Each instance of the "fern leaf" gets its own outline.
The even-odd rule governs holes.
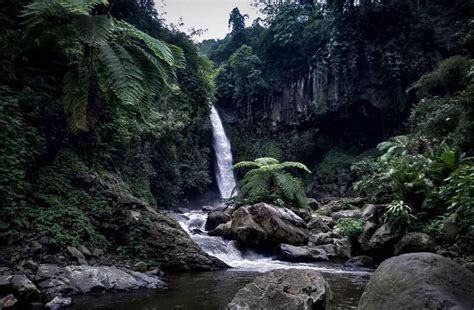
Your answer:
[[[84,15],[80,15],[73,19],[73,25],[76,31],[79,38],[84,45],[92,47],[98,47],[103,45],[107,43],[113,31],[113,21],[109,18],[105,16],[98,15],[92,16]]]
[[[233,164],[233,169],[243,169],[254,168],[258,168],[261,166],[258,163],[250,161],[242,161],[238,163],[234,165]]]

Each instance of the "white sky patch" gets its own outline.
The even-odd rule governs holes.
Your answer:
[[[261,15],[257,8],[252,6],[253,0],[155,0],[157,9],[161,17],[165,19],[167,24],[179,24],[181,20],[185,24],[179,29],[189,34],[189,29],[193,28],[206,30],[203,35],[196,39],[200,41],[207,39],[223,38],[229,31],[228,25],[229,15],[233,8],[238,7],[242,14],[246,14],[250,17],[246,21],[247,25],[251,25],[254,20]]]

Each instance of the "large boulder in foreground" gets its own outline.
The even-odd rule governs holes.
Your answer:
[[[284,243],[292,245],[303,245],[307,243],[309,233],[305,222],[293,212],[290,210],[263,203],[259,203],[251,206],[242,207],[235,211],[232,216],[232,225],[231,229],[233,238],[247,245],[263,247],[273,247],[279,244]]]
[[[432,309],[474,309],[474,274],[455,262],[439,255],[430,253],[412,253],[393,257],[385,261],[378,267],[366,288],[357,309],[365,310]]]
[[[227,309],[232,310],[240,310],[287,309],[325,309],[329,302],[329,290],[326,282],[320,272],[312,270],[303,270],[291,269],[289,270],[276,270],[268,272],[258,277],[252,282],[237,292],[232,301],[228,304]]]

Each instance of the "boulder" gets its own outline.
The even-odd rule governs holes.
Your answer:
[[[223,224],[231,220],[231,216],[229,214],[219,210],[215,211],[208,214],[205,226],[205,230],[208,231],[214,230],[218,225]]]
[[[146,263],[144,262],[139,262],[135,264],[133,269],[135,270],[133,271],[141,272],[143,273],[147,271],[148,267]]]
[[[424,233],[416,232],[411,232],[402,237],[402,239],[396,244],[395,249],[395,255],[406,254],[404,253],[423,252],[430,252],[435,253],[437,244],[435,240],[429,235]]]
[[[79,264],[83,265],[87,265],[88,263],[84,255],[77,248],[72,246],[68,246],[67,249],[67,250],[71,256],[77,260]]]
[[[344,239],[339,239],[334,242],[336,249],[337,256],[343,258],[351,258],[352,256],[352,245],[350,240],[346,238],[342,238]]]
[[[345,262],[345,266],[354,268],[367,267],[372,267],[374,264],[373,260],[371,257],[363,255],[359,256],[357,256],[352,258]]]
[[[70,297],[63,297],[57,296],[52,299],[52,300],[45,304],[45,307],[50,309],[53,310],[59,309],[70,306],[72,303],[72,298]]]
[[[387,205],[379,204],[378,205],[372,204],[366,204],[361,210],[361,214],[363,219],[366,221],[370,221],[376,223],[380,223],[384,213],[386,206]]]
[[[363,231],[358,238],[358,241],[361,248],[364,252],[366,252],[370,250],[369,243],[372,236],[375,232],[377,230],[377,226],[374,222],[368,221],[366,222],[365,222]]]
[[[393,231],[387,223],[385,223],[376,230],[370,239],[368,243],[368,248],[372,250],[380,249],[384,247],[388,246],[392,243],[396,242],[399,237],[399,233]]]
[[[90,251],[86,246],[82,245],[81,244],[78,248],[79,251],[88,259],[90,259],[92,257],[92,253]]]
[[[474,273],[474,262],[467,262],[469,263],[465,263],[463,266],[467,269]]]
[[[298,216],[306,222],[309,222],[311,219],[311,214],[309,210],[308,209],[300,208],[291,208],[291,212],[292,211]]]
[[[316,212],[317,214],[325,216],[330,216],[333,212],[332,208],[329,206],[322,206],[324,207],[320,207]]]
[[[11,279],[11,286],[16,296],[19,300],[24,301],[31,301],[38,300],[40,293],[38,289],[29,278],[24,275],[14,275]]]
[[[330,259],[335,258],[337,257],[337,253],[336,246],[333,244],[325,244],[327,245],[323,245],[312,247],[314,249],[328,257]]]
[[[287,261],[299,262],[328,260],[327,254],[323,251],[313,247],[299,246],[294,246],[286,244],[281,244],[278,249],[279,254],[281,255],[281,259]]]
[[[343,210],[336,212],[332,214],[332,218],[336,223],[339,219],[346,218],[354,219],[358,219],[362,218],[362,214],[360,210],[356,209],[358,210]]]
[[[325,233],[329,231],[330,230],[329,226],[324,219],[320,216],[315,216],[317,217],[313,217],[308,223],[307,226],[309,230],[313,233]]]
[[[465,268],[449,259],[439,255],[430,253],[412,253],[393,257],[385,261],[378,267],[366,288],[359,302],[358,309],[364,310],[395,309],[474,309],[474,275]]]
[[[303,270],[291,269],[289,270],[274,270],[257,277],[254,281],[237,292],[233,299],[227,306],[227,310],[236,310],[273,309],[277,310],[290,309],[326,309],[329,303],[329,292],[327,284],[321,273],[313,270]]]
[[[294,245],[303,245],[307,243],[309,233],[306,227],[306,223],[292,211],[287,209],[278,207],[263,203],[259,203],[249,207],[242,207],[235,211],[232,216],[232,221],[231,228],[233,238],[247,245],[263,247],[274,247],[282,243]]]
[[[326,233],[310,234],[309,239],[309,244],[312,245],[319,245],[332,244],[334,241],[334,235],[332,232],[328,232]]]
[[[53,265],[40,265],[35,279],[39,287],[43,290],[43,294],[47,297],[53,298],[62,295],[70,295],[80,293],[98,293],[109,290],[129,290],[143,288],[160,288],[165,286],[164,282],[156,275],[146,274],[129,270],[124,268],[119,268],[111,266],[73,266],[61,267]]]

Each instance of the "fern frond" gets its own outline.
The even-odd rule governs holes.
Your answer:
[[[307,166],[301,163],[297,162],[284,162],[279,165],[281,169],[296,169],[303,170],[309,173],[311,173],[311,172],[307,167]]]
[[[100,50],[99,59],[104,69],[104,73],[106,77],[108,85],[107,85],[120,101],[128,105],[139,105],[145,93],[144,84],[145,75],[141,70],[139,65],[126,49],[122,46],[114,43],[108,43],[100,46],[99,49]]]
[[[143,43],[153,52],[154,56],[166,62],[168,65],[179,68],[180,67],[184,67],[185,59],[183,51],[178,47],[171,45],[167,44],[162,41],[152,37],[145,33],[139,30],[133,26],[123,21],[116,21],[116,28],[118,32],[125,36],[136,40]]]
[[[233,169],[242,169],[255,168],[259,168],[261,165],[255,162],[249,161],[242,161],[238,163],[234,165],[233,164]]]
[[[276,159],[269,157],[263,157],[261,158],[255,159],[255,162],[262,166],[265,165],[279,164],[279,161]]]
[[[109,0],[73,0],[75,1],[67,0],[35,0],[25,6],[21,15],[25,20],[26,28],[32,28],[46,21],[51,18],[58,17],[62,17],[76,15],[89,15],[93,8],[99,5],[107,5]]]
[[[70,65],[64,79],[64,98],[65,112],[68,118],[69,125],[72,131],[76,131],[80,130],[87,131],[96,120],[96,116],[92,114],[89,108],[91,107],[90,102],[91,92],[93,89],[94,80],[90,62],[84,61],[83,63],[75,62]]]
[[[97,15],[92,16],[86,15],[81,15],[73,18],[73,26],[77,32],[77,35],[84,45],[91,47],[99,47],[105,44],[109,41],[111,35],[114,29],[113,20],[105,16]]]

